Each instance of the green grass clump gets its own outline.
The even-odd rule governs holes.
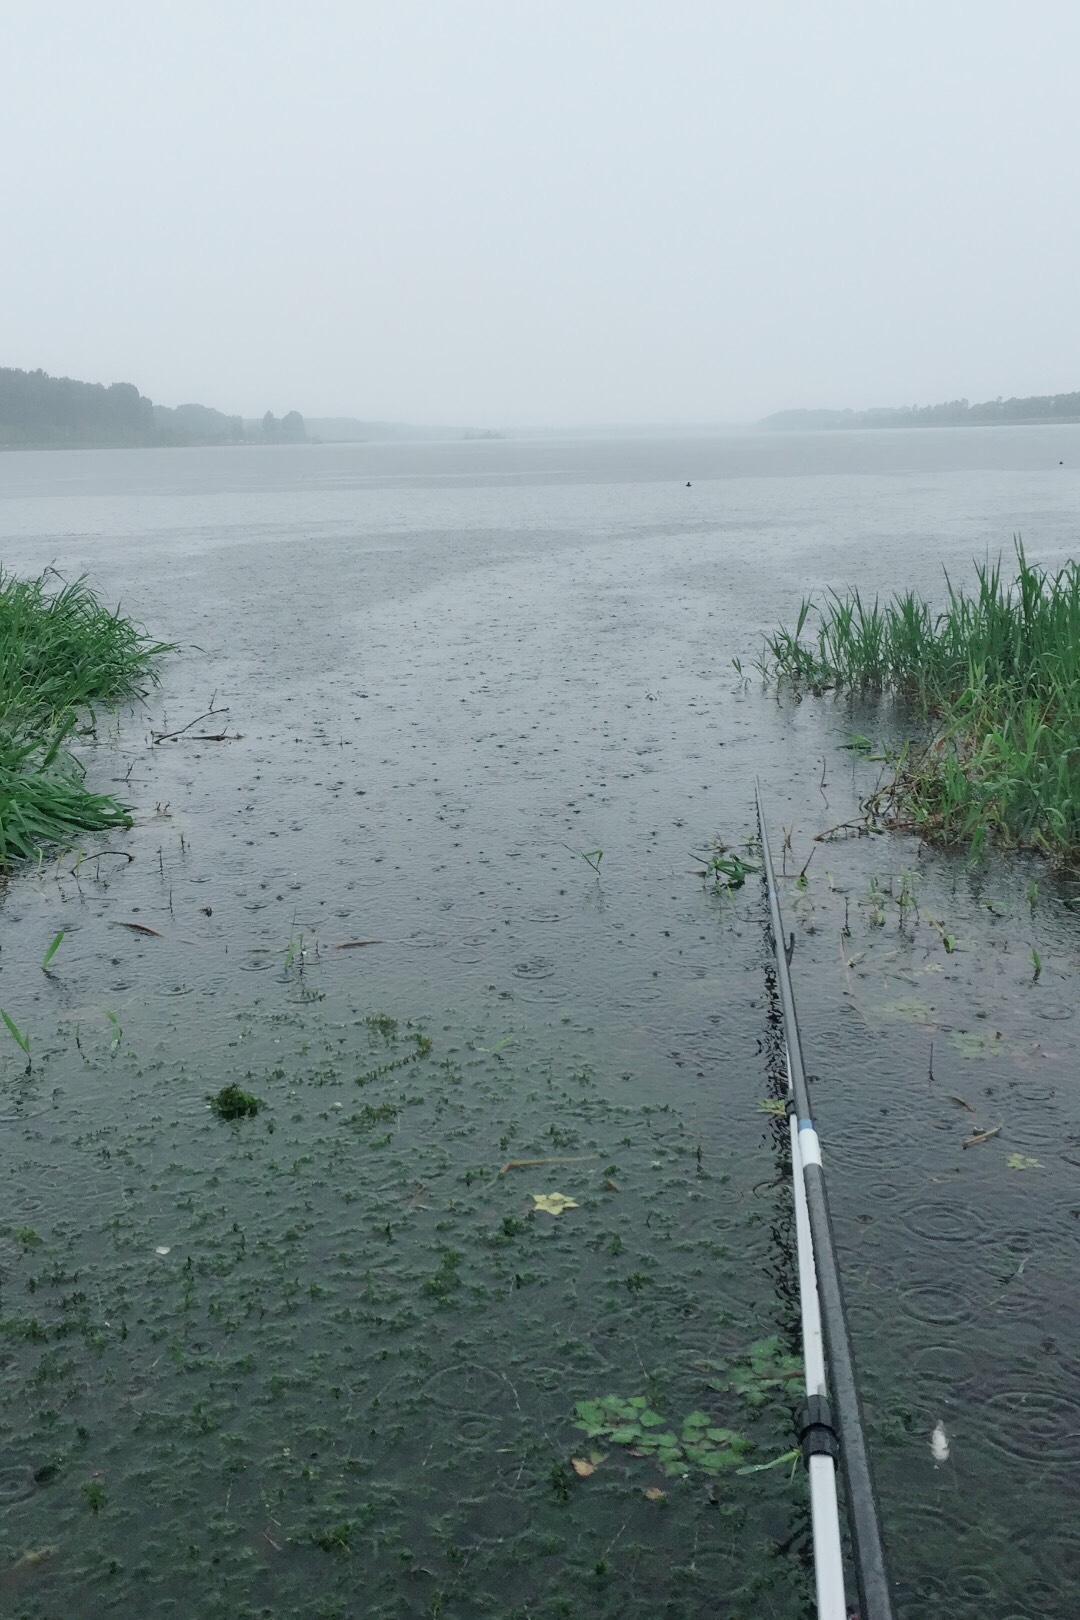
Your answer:
[[[210,1107],[218,1117],[228,1120],[233,1120],[244,1117],[255,1116],[263,1105],[262,1101],[236,1084],[229,1084],[209,1098]]]
[[[75,734],[92,731],[98,706],[113,707],[142,696],[146,683],[155,681],[154,660],[171,647],[153,641],[127,618],[105,609],[82,578],[68,585],[49,569],[37,579],[21,580],[0,571],[0,869],[19,859],[35,858],[47,844],[68,844],[80,833],[131,825],[129,810],[112,797],[91,793],[84,785],[83,770],[66,747]]]
[[[988,841],[1038,849],[1074,867],[1080,864],[1080,565],[1072,561],[1055,574],[1029,564],[1017,538],[1015,579],[1005,581],[1000,562],[976,567],[977,588],[968,591],[946,578],[947,600],[939,613],[911,592],[868,606],[857,591],[833,594],[820,608],[804,600],[793,631],[783,628],[767,639],[763,673],[819,691],[836,690],[891,694],[902,701],[919,724],[917,736],[894,757],[895,780],[867,803],[871,812],[886,821],[980,851]]]

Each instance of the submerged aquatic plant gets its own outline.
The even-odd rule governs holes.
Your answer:
[[[219,1117],[228,1120],[232,1120],[256,1115],[263,1106],[262,1100],[235,1084],[228,1084],[209,1098],[210,1109]]]
[[[980,851],[990,842],[1038,849],[1075,866],[1080,860],[1080,563],[1072,561],[1054,574],[1029,563],[1017,537],[1015,577],[1007,581],[1000,562],[977,566],[974,590],[955,585],[946,575],[946,603],[938,613],[912,592],[868,604],[857,591],[833,593],[819,606],[804,600],[793,631],[783,628],[767,639],[767,675],[818,691],[839,690],[889,694],[900,700],[920,729],[890,760],[894,780],[868,800],[866,809],[875,822],[908,828]]]
[[[793,1394],[801,1385],[804,1370],[800,1359],[784,1352],[779,1336],[773,1335],[750,1345],[745,1353],[726,1363],[716,1363],[719,1376],[710,1380],[711,1387],[721,1391],[730,1390],[752,1408],[762,1407],[775,1395]]]
[[[578,1402],[575,1407],[576,1425],[588,1438],[629,1448],[633,1454],[655,1458],[668,1475],[675,1477],[695,1468],[709,1474],[718,1474],[727,1468],[738,1467],[754,1444],[749,1439],[714,1423],[707,1413],[693,1411],[676,1430],[668,1427],[665,1419],[651,1408],[646,1396],[640,1395],[625,1399],[613,1394],[596,1400]]]

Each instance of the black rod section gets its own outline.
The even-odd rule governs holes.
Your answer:
[[[860,1605],[860,1620],[893,1620],[893,1610],[875,1489],[867,1447],[822,1164],[804,1159],[804,1180],[815,1258],[824,1339],[831,1385],[830,1398],[840,1432],[840,1450]],[[763,865],[769,904],[771,930],[791,1078],[801,1137],[804,1129],[811,1131],[816,1142],[779,904],[759,783],[755,784]]]

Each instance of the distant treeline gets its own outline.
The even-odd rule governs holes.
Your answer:
[[[932,405],[889,408],[875,408],[863,411],[799,409],[779,412],[765,418],[759,425],[769,429],[791,430],[804,429],[929,427],[959,425],[988,425],[1010,423],[1064,422],[1080,421],[1080,392],[993,400],[972,405],[965,399]]]
[[[279,420],[268,411],[261,420],[247,421],[199,404],[183,404],[174,408],[155,405],[128,382],[107,386],[51,376],[40,370],[31,372],[0,367],[0,447],[103,446],[161,446],[305,441],[307,437],[303,416],[293,410]]]

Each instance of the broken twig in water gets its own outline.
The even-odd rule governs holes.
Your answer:
[[[882,830],[873,826],[868,825],[863,821],[851,820],[837,824],[814,835],[814,842],[821,842],[827,841],[842,833],[852,833],[858,836],[865,836]]]
[[[115,920],[113,924],[143,935],[155,937],[165,937],[161,932],[150,926],[134,921]]]
[[[583,1162],[599,1158],[600,1154],[590,1154],[567,1157],[549,1157],[508,1161],[499,1171],[499,1175],[503,1176],[512,1170],[552,1164],[563,1164]]]
[[[962,1145],[964,1149],[983,1143],[1000,1134],[1003,1127],[999,1125],[985,1131],[978,1132],[963,1140]]]
[[[165,741],[178,738],[190,731],[192,727],[201,721],[214,716],[229,712],[228,708],[212,709],[196,717],[185,726],[174,731],[158,733],[151,731],[153,744],[157,745]],[[224,740],[225,732],[213,738],[201,738],[192,740]]]
[[[355,939],[333,944],[331,948],[339,950],[346,950],[360,948],[368,946],[377,945],[384,942],[378,939]]]

